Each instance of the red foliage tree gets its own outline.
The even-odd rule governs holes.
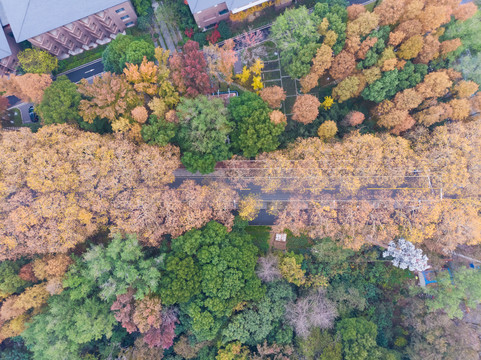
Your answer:
[[[162,347],[163,349],[167,349],[173,345],[173,341],[175,337],[175,332],[176,324],[179,322],[176,308],[170,308],[162,310],[162,320],[160,328],[151,327],[149,331],[146,332],[143,339],[146,344],[150,347]]]
[[[208,94],[212,92],[212,88],[205,58],[203,54],[199,49],[199,43],[190,40],[184,45],[182,53],[175,53],[169,61],[171,69],[172,79],[174,84],[182,94],[188,97],[195,97],[200,94]]]
[[[134,300],[133,296],[136,290],[129,288],[128,292],[124,294],[118,295],[116,301],[112,304],[111,309],[114,313],[115,319],[120,322],[123,328],[124,327],[129,334],[138,330],[136,325],[133,320],[134,309]]]
[[[194,33],[193,29],[191,28],[186,28],[184,32],[185,34],[189,39],[192,38],[192,37]]]
[[[215,44],[219,40],[221,36],[218,30],[216,29],[214,29],[210,34],[206,36],[206,38],[211,44]]]

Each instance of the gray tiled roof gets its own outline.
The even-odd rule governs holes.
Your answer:
[[[67,24],[116,5],[126,1],[127,0],[0,0],[0,2],[10,25],[16,41],[20,42]]]
[[[221,3],[225,2],[229,10],[230,10],[248,5],[248,4],[257,1],[255,0],[187,0],[192,13],[195,13],[209,8]]]

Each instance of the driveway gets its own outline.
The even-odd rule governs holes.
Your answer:
[[[22,119],[22,123],[26,124],[27,123],[32,123],[31,118],[30,120],[29,110],[28,112],[29,107],[35,105],[32,103],[19,103],[9,108],[10,109],[19,109],[21,114]]]

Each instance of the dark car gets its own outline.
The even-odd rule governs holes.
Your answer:
[[[29,115],[32,122],[38,122],[39,118],[37,114],[34,111],[34,107],[32,106],[30,106],[28,112],[29,110]]]

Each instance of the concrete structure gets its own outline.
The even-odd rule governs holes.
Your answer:
[[[27,40],[34,46],[45,50],[61,59],[78,54],[84,51],[109,42],[119,33],[124,31],[128,27],[135,25],[137,17],[130,0],[0,0],[0,20],[3,26],[8,24],[14,39],[18,43]],[[8,56],[5,43],[0,33],[0,57],[2,61]]]
[[[196,22],[199,27],[205,29],[223,20],[229,19],[229,15],[244,11],[254,6],[257,6],[270,0],[224,0],[226,1],[218,0],[188,0],[188,4]],[[280,3],[290,3],[292,0],[285,0]]]

